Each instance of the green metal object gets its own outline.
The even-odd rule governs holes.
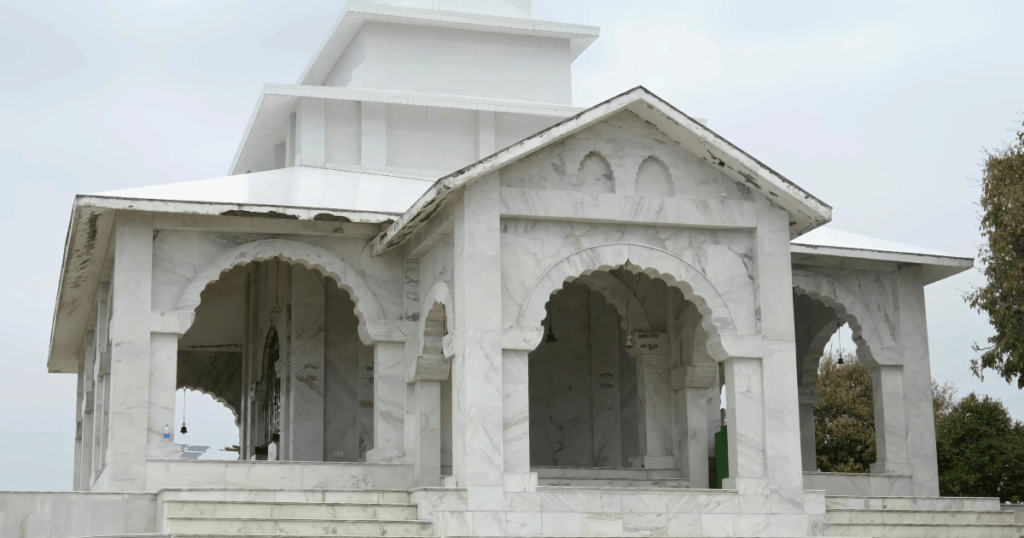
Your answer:
[[[723,478],[728,478],[728,453],[727,430],[727,426],[723,425],[720,431],[714,435],[715,447],[716,475],[716,488],[721,490]]]

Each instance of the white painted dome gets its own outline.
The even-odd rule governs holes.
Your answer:
[[[376,5],[430,9],[520,18],[529,18],[531,10],[531,0],[349,0],[349,5],[356,6]]]

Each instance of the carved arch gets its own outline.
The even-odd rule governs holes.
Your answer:
[[[208,391],[207,389],[191,383],[187,383],[183,384],[179,384],[176,388],[176,390],[185,389],[196,392],[209,396],[215,401],[223,405],[231,411],[234,417],[236,426],[240,427],[240,416],[238,411],[234,406],[229,403],[227,399],[214,392]]]
[[[452,333],[455,329],[455,312],[453,306],[453,296],[450,283],[443,281],[438,281],[431,285],[424,296],[421,305],[421,310],[418,323],[418,330],[417,334],[421,335],[418,347],[418,354],[422,354],[423,350],[424,340],[422,336],[425,332],[427,322],[435,305],[439,304],[443,305],[444,309],[446,325],[445,329],[446,333]]]
[[[800,363],[805,369],[810,367],[804,364],[815,351],[823,352],[825,346],[833,334],[844,322],[850,326],[857,349],[858,359],[870,366],[878,363],[879,353],[895,347],[895,341],[887,331],[882,331],[876,318],[860,299],[846,288],[831,278],[807,271],[793,271],[793,287],[795,293],[805,295],[821,302],[836,311],[838,323],[826,325],[813,339],[807,355]]]
[[[637,169],[635,180],[635,193],[644,196],[656,196],[671,197],[675,196],[675,183],[670,170],[666,163],[660,158],[654,155],[650,155],[641,162]]]
[[[173,310],[181,312],[194,312],[200,303],[202,292],[211,284],[220,279],[222,275],[233,268],[251,263],[277,259],[318,271],[325,277],[334,280],[339,288],[345,290],[350,296],[355,304],[355,313],[361,326],[368,320],[377,320],[383,317],[381,307],[376,297],[359,274],[341,259],[326,250],[304,243],[278,239],[256,241],[242,245],[223,254],[205,267],[188,283],[176,299]]]
[[[609,273],[603,272],[594,272],[583,277],[578,278],[576,282],[587,286],[590,290],[601,294],[607,303],[615,308],[619,315],[620,325],[623,330],[631,328],[637,332],[650,332],[650,325],[643,306],[633,293],[620,281]]]
[[[702,317],[701,325],[708,336],[707,350],[715,360],[724,360],[729,357],[722,344],[721,334],[737,334],[737,327],[734,318],[724,298],[707,276],[681,258],[669,252],[649,246],[630,243],[610,243],[580,250],[556,262],[534,283],[518,317],[518,324],[539,326],[546,315],[546,305],[552,293],[582,276],[621,267],[635,274],[643,273],[663,281],[670,287],[680,290],[684,298],[694,304]]]

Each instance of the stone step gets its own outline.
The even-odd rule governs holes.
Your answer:
[[[581,478],[542,478],[538,480],[538,486],[580,487],[587,488],[661,488],[684,489],[689,487],[689,479],[659,479],[651,480],[629,479],[603,479]]]
[[[337,520],[290,518],[224,518],[172,516],[165,518],[165,532],[174,535],[213,535],[236,536],[268,535],[343,536],[379,537],[388,536],[433,536],[432,523],[428,521]]]
[[[1015,525],[1015,517],[1012,512],[998,511],[938,511],[916,510],[879,510],[857,509],[827,509],[826,518],[829,524],[853,523],[858,524],[885,524],[890,525],[910,523],[967,525],[984,524]]]
[[[912,523],[890,525],[882,524],[869,524],[839,523],[829,525],[828,531],[830,536],[885,538],[1020,538],[1024,532],[1024,528],[1013,525],[985,524],[965,525],[955,525]]]
[[[537,467],[530,470],[537,473],[539,479],[559,479],[570,478],[593,479],[618,479],[641,480],[666,479],[677,479],[682,477],[679,469],[647,469],[625,468],[585,468],[563,467]]]
[[[911,510],[956,511],[995,511],[1000,510],[1000,502],[998,498],[969,497],[875,497],[853,496],[826,496],[826,507],[830,509],[837,508],[860,509]]]
[[[263,502],[310,502],[380,504],[411,504],[410,492],[402,490],[345,490],[299,489],[275,490],[209,488],[182,488],[180,489],[163,489],[160,494],[161,500],[230,501]]]
[[[417,506],[410,504],[357,503],[316,503],[276,502],[168,500],[164,504],[164,516],[214,517],[281,518],[326,519],[382,520],[417,520]]]

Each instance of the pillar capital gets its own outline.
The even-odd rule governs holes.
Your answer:
[[[180,338],[189,330],[195,319],[195,311],[151,311],[150,322],[150,332],[161,334],[175,334]]]
[[[504,325],[502,328],[502,349],[509,350],[533,351],[539,344],[544,335],[544,326],[520,325]]]
[[[404,342],[416,333],[417,323],[412,321],[403,321],[378,319],[376,320],[364,320],[359,323],[358,331],[360,338],[365,345],[372,346],[382,342]]]
[[[719,337],[725,356],[723,360],[727,360],[735,358],[763,359],[764,355],[764,340],[762,335],[720,334]]]

